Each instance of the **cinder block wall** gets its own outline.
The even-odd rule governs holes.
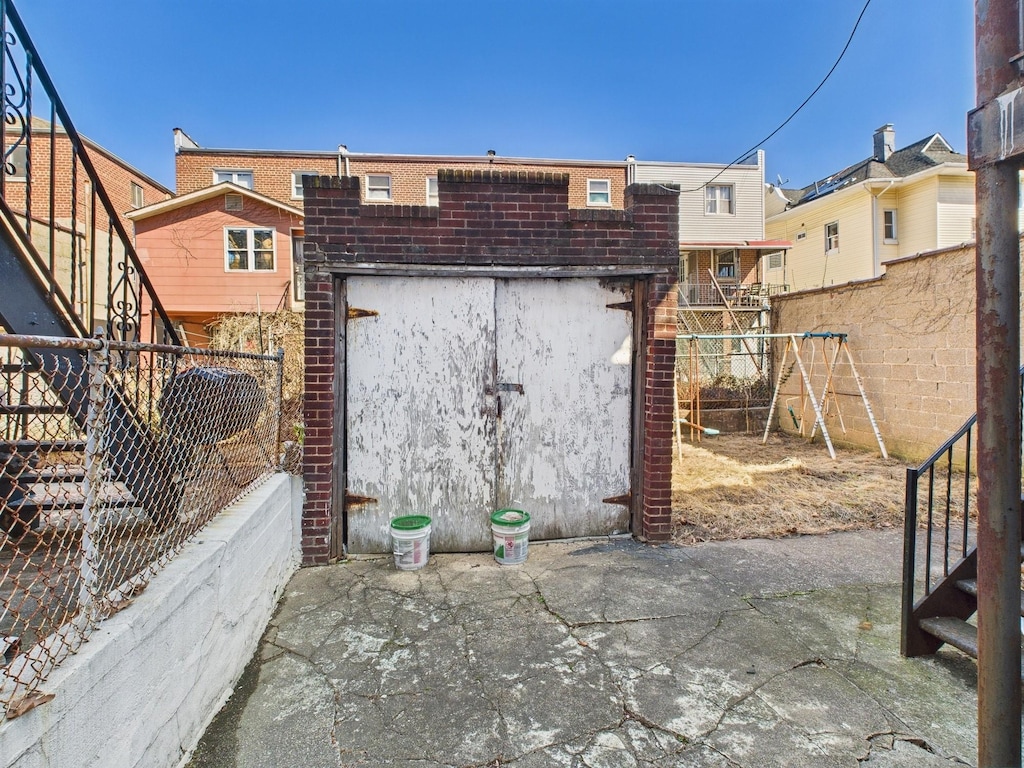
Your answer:
[[[648,281],[644,367],[642,508],[633,534],[655,541],[669,538],[671,515],[672,401],[678,271],[678,192],[662,185],[631,185],[625,189],[625,209],[570,209],[570,174],[446,169],[439,171],[439,207],[367,204],[360,201],[360,178],[321,177],[305,180],[306,348],[304,473],[306,496],[303,518],[303,557],[306,564],[322,563],[341,550],[336,538],[341,508],[336,508],[334,384],[337,345],[335,275],[344,273],[345,265],[380,262],[419,265],[644,267],[658,273]]]
[[[888,263],[886,274],[880,278],[833,288],[801,292],[772,299],[772,330],[779,333],[828,332],[847,333],[852,354],[889,453],[911,461],[923,460],[941,445],[976,409],[975,372],[975,252],[973,246],[957,246]],[[877,444],[848,365],[839,365],[835,387],[846,430],[844,436],[834,406],[825,422],[834,441],[877,450]],[[796,431],[786,407],[788,398],[799,415],[800,369],[794,368],[782,387],[777,421],[785,431]],[[820,396],[825,366],[820,356],[814,362],[816,396]],[[786,341],[778,339],[772,348],[777,366]],[[808,427],[814,419],[809,407],[803,413]]]
[[[299,479],[278,473],[228,507],[154,577],[145,590],[127,608],[101,623],[79,650],[53,671],[41,689],[56,696],[20,717],[0,723],[0,759],[11,768],[174,768],[189,755],[228,696],[255,650],[289,578],[298,566],[297,514],[302,500]]]

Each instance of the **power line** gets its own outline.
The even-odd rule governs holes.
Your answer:
[[[860,12],[844,46],[838,57],[828,72],[817,86],[785,120],[763,139],[719,171],[715,176],[693,189],[680,190],[681,193],[697,192],[706,187],[721,176],[727,170],[743,161],[782,130],[803,109],[828,81],[846,54],[850,46],[862,20],[872,0],[867,0]]]

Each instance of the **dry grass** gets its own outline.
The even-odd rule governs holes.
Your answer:
[[[832,460],[820,439],[812,444],[802,439],[773,434],[764,446],[759,435],[725,434],[706,438],[700,443],[682,443],[682,455],[676,456],[673,478],[673,537],[679,543],[727,539],[782,536],[870,528],[889,528],[902,525],[905,465],[896,459],[883,460],[877,453],[837,448],[837,460]]]

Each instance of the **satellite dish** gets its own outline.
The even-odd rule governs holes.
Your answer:
[[[784,184],[788,183],[789,179],[788,178],[784,180],[782,179],[781,174],[777,174],[777,182],[776,186],[781,188]]]

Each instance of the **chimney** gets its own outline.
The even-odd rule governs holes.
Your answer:
[[[886,124],[876,130],[873,137],[873,145],[874,149],[873,156],[874,160],[885,163],[895,150],[895,132],[892,124]]]

